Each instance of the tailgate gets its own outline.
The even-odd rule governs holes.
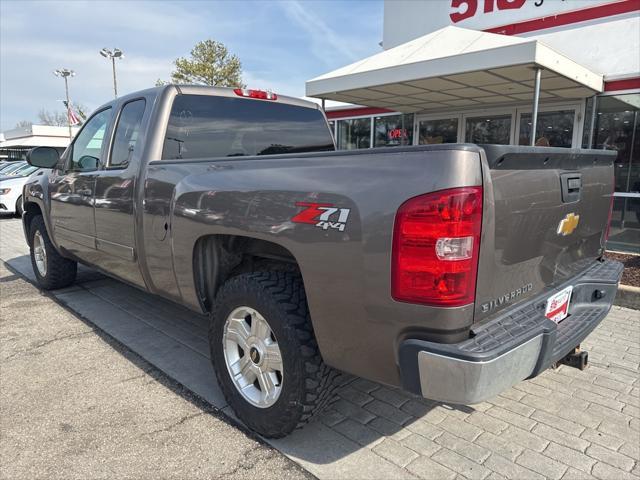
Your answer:
[[[483,145],[486,155],[483,165],[485,203],[476,295],[475,321],[479,321],[519,301],[548,290],[591,265],[604,252],[604,243],[613,189],[613,164],[615,152],[595,150],[574,150],[555,148]]]

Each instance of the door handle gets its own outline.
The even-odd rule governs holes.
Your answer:
[[[77,192],[79,195],[84,197],[93,195],[92,194],[92,190],[88,189],[79,189],[81,190],[77,190]]]

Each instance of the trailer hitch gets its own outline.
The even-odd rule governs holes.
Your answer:
[[[588,364],[588,351],[580,351],[580,346],[578,346],[570,353],[561,360],[559,362],[560,364],[564,364],[571,367],[576,368],[580,370],[585,370]]]

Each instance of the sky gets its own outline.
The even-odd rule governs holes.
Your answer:
[[[119,95],[154,86],[157,79],[168,80],[176,57],[186,56],[198,41],[212,39],[224,43],[242,62],[244,83],[251,88],[268,89],[283,95],[304,96],[305,81],[380,51],[383,9],[382,0],[193,1],[54,1],[0,0],[0,131],[13,129],[18,121],[26,120],[36,122],[39,110],[63,111],[64,82],[52,73],[57,68],[69,68],[76,72],[69,85],[72,102],[84,105],[91,111],[113,98],[111,63],[97,53],[104,47],[124,50],[125,58],[116,62]]]

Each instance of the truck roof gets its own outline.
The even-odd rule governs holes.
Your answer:
[[[205,95],[235,98],[241,98],[249,100],[255,100],[257,99],[241,96],[234,92],[235,88],[229,87],[221,87],[197,85],[183,85],[170,84],[142,90],[135,91],[106,103],[100,106],[97,110],[110,106],[118,102],[126,101],[130,99],[138,98],[142,96],[153,95],[159,96],[167,90],[174,89],[180,94],[193,95]],[[307,108],[320,109],[320,105],[311,101],[305,100],[299,98],[283,95],[274,92],[277,96],[277,100],[260,100],[263,101],[271,101],[282,104],[288,104]]]

